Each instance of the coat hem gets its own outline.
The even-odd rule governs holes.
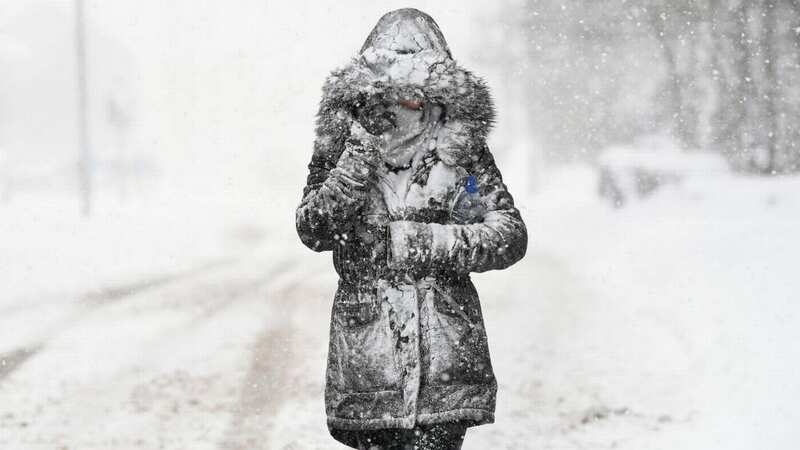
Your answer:
[[[417,417],[417,423],[426,425],[445,422],[464,421],[470,421],[472,425],[478,425],[494,423],[494,413],[488,410],[473,408],[460,408],[441,412],[425,414],[419,414]]]
[[[415,416],[366,419],[353,419],[331,416],[327,416],[328,427],[346,430],[369,430],[387,428],[401,428],[410,429],[418,425],[427,425],[446,422],[463,421],[469,421],[471,426],[494,423],[494,413],[488,410],[473,408],[461,408],[457,409],[433,413],[421,414]]]
[[[413,416],[385,418],[363,419],[352,419],[330,416],[328,416],[327,421],[328,427],[346,430],[370,430],[386,428],[413,428],[415,421]]]

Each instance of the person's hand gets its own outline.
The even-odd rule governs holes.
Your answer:
[[[338,160],[335,168],[331,170],[331,174],[348,187],[351,192],[366,192],[376,180],[381,159],[379,151],[382,138],[369,134],[357,121],[353,121],[351,125],[350,138],[344,150]]]
[[[359,152],[366,153],[376,158],[379,158],[378,154],[380,153],[381,148],[385,142],[384,136],[381,134],[374,134],[365,129],[361,123],[357,120],[353,120],[351,123],[349,136],[351,140],[353,140],[358,143],[357,147],[360,147]]]
[[[367,132],[373,135],[381,135],[397,126],[394,113],[388,109],[390,105],[377,96],[370,96],[361,100],[360,105],[355,112],[355,119]]]

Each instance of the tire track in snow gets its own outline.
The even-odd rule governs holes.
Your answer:
[[[92,291],[81,296],[84,302],[96,307],[127,298],[134,295],[170,284],[178,281],[182,281],[192,277],[206,273],[215,269],[227,267],[236,263],[237,259],[232,258],[228,259],[222,259],[210,262],[185,271],[157,276],[141,280],[126,284],[122,284],[105,287]]]
[[[131,283],[108,286],[79,295],[81,300],[80,305],[77,309],[67,313],[57,326],[53,327],[55,331],[48,334],[43,338],[31,344],[0,354],[0,383],[46,347],[47,342],[57,335],[60,331],[65,329],[73,322],[84,315],[89,311],[97,309],[115,302],[127,299],[143,292],[163,287],[173,283],[208,273],[213,270],[227,267],[236,263],[237,259],[221,259],[207,263],[186,271],[147,278]]]
[[[111,417],[119,421],[131,419],[137,423],[158,423],[148,428],[153,432],[140,438],[130,433],[116,434],[113,438],[124,447],[152,444],[166,448],[207,448],[207,444],[216,445],[225,430],[239,399],[238,392],[243,370],[247,373],[250,361],[250,343],[258,332],[257,327],[249,337],[240,341],[232,340],[235,346],[227,346],[242,363],[238,372],[225,365],[227,372],[214,373],[214,369],[197,372],[186,366],[164,372],[159,368],[160,363],[151,361],[142,354],[130,353],[137,359],[121,361],[121,367],[129,367],[132,361],[139,368],[134,381],[115,379],[115,384],[122,385],[121,394],[90,402],[88,408],[94,411],[104,408],[115,411],[101,420]],[[264,304],[276,280],[286,280],[288,275],[292,285],[299,283],[288,274],[295,265],[286,259],[243,258],[236,265],[229,265],[186,281],[148,287],[134,292],[129,289],[127,295],[82,306],[69,316],[98,309],[102,315],[111,313],[130,321],[148,320],[160,311],[168,309],[173,310],[172,323],[158,330],[159,338],[167,341],[179,350],[195,336],[214,335],[214,323],[235,325],[235,314],[248,314],[247,310],[267,318],[266,308],[260,308],[254,303]],[[21,443],[25,438],[24,432],[50,443],[69,442],[69,448],[94,447],[97,442],[68,426],[61,424],[42,431],[27,426],[9,438]],[[96,395],[96,386],[88,384],[84,387],[78,386],[61,396],[59,406],[49,403],[48,407],[52,412],[57,408],[80,415],[85,414],[76,403],[87,396],[80,389]],[[41,350],[45,358],[52,353],[41,345],[31,349],[17,349],[2,356],[8,361],[3,376],[8,375]],[[0,422],[0,436],[10,426],[16,426],[19,421],[34,423],[27,417],[38,417],[39,404],[28,404],[25,409],[14,408],[14,424]],[[67,328],[58,326],[48,338],[57,340],[67,329],[97,326],[102,319],[95,317],[85,323],[80,320],[69,323],[65,320],[61,321]],[[215,428],[219,430],[210,440],[196,431],[197,423],[186,418],[195,417],[219,423]],[[197,393],[192,389],[202,389],[211,396],[206,401],[197,401]],[[34,392],[37,386],[23,380],[24,392]],[[50,401],[31,394],[35,402]],[[86,341],[86,348],[91,349],[95,344]],[[248,302],[255,304],[251,308],[241,305]],[[159,415],[157,422],[153,422],[154,415]],[[232,308],[239,312],[228,314]],[[109,389],[105,384],[99,390]]]
[[[269,294],[272,314],[263,331],[254,343],[250,369],[244,381],[239,404],[222,441],[219,445],[220,450],[268,450],[274,438],[279,412],[290,404],[311,395],[316,395],[304,378],[304,363],[308,358],[309,352],[326,343],[311,336],[308,328],[303,326],[310,321],[320,305],[313,300],[316,295],[329,296],[329,289],[321,290],[304,276],[315,272],[307,267],[295,266],[284,273],[282,278],[276,280]],[[324,372],[308,375],[321,382]]]
[[[0,355],[0,382],[9,375],[40,350],[42,346],[40,344],[39,346],[27,347],[17,349]]]

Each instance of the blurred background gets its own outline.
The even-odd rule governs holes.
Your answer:
[[[322,395],[329,315],[336,279],[329,255],[307,251],[295,236],[294,220],[311,154],[315,116],[325,75],[354,56],[380,15],[410,5],[431,14],[441,27],[456,60],[488,81],[496,102],[499,120],[488,142],[532,236],[526,259],[506,271],[477,275],[499,387],[497,424],[470,429],[464,448],[791,449],[798,442],[796,398],[800,398],[799,281],[794,260],[800,249],[800,7],[798,0],[505,0],[493,2],[434,1],[194,1],[6,0],[0,6],[0,447],[12,449],[281,449],[342,448],[327,436]]]

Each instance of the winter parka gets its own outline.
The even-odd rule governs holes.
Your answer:
[[[325,394],[328,428],[346,430],[394,428],[463,420],[473,425],[493,422],[497,386],[490,359],[480,303],[469,273],[506,268],[525,256],[528,234],[485,141],[496,115],[486,83],[454,62],[438,26],[429,16],[415,9],[402,9],[383,15],[356,58],[327,76],[317,117],[316,137],[303,198],[296,212],[297,231],[303,243],[317,252],[332,250],[334,266],[340,277],[332,308]],[[418,158],[411,167],[407,184],[399,195],[389,198],[369,169],[347,163],[358,155],[380,154],[382,140],[366,131],[358,119],[360,109],[374,101],[388,103],[410,98],[441,106],[444,112],[423,158]],[[465,194],[470,177],[483,207],[480,219],[468,223],[456,217],[453,207]]]

